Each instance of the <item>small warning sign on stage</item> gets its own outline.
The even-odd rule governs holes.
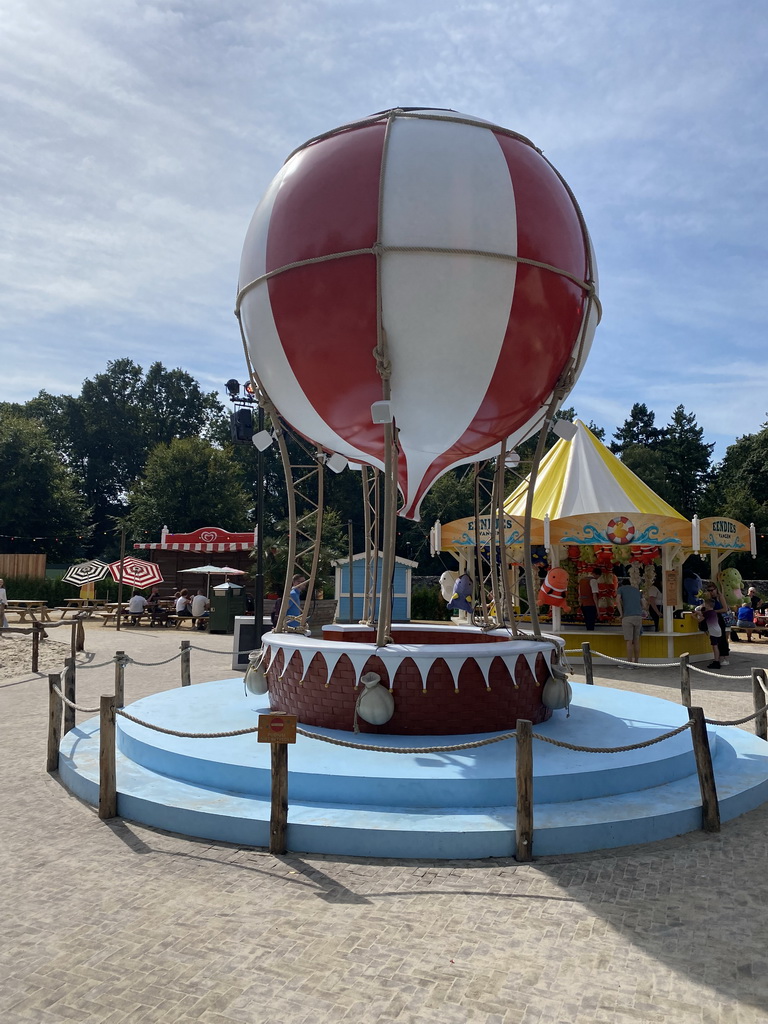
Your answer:
[[[297,715],[278,712],[267,714],[260,714],[258,720],[258,731],[257,738],[258,742],[279,743],[296,743],[296,735]]]

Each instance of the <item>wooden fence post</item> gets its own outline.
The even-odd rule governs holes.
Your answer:
[[[757,714],[755,720],[755,735],[764,740],[768,740],[768,715],[764,709],[768,701],[768,681],[765,670],[761,668],[752,668],[751,673],[754,710]]]
[[[80,615],[77,622],[76,649],[81,652],[85,650],[85,633],[84,620],[85,616]]]
[[[98,814],[100,819],[108,819],[117,816],[116,761],[116,695],[102,695],[100,699],[100,716],[99,799]]]
[[[271,743],[271,804],[270,827],[270,844],[269,849],[271,854],[284,854],[286,850],[286,838],[288,811],[288,745],[284,743]]]
[[[699,780],[702,803],[702,830],[709,832],[720,832],[720,814],[710,749],[703,709],[699,707],[691,707],[689,711],[692,722],[692,740]]]
[[[48,674],[49,690],[49,722],[46,769],[50,773],[58,770],[59,760],[59,752],[62,724],[62,701],[53,688],[61,688],[61,676],[57,674]]]
[[[586,642],[581,644],[585,673],[585,680],[587,684],[594,685],[593,672],[593,664],[590,643]]]
[[[116,651],[115,656],[115,696],[116,706],[122,708],[125,702],[124,696],[125,688],[125,651]]]
[[[73,621],[71,625],[70,646],[70,655],[73,659],[76,657],[77,647],[77,624]]]
[[[74,658],[66,658],[65,662],[64,685],[62,691],[67,700],[71,702],[76,705],[76,663]],[[65,735],[75,727],[75,708],[65,703],[64,706],[64,733]]]
[[[532,844],[533,840],[533,772],[532,721],[518,719],[516,723],[516,847],[515,860],[523,862],[533,860]]]
[[[39,650],[40,638],[42,630],[42,626],[37,623],[35,620],[32,627],[32,661],[31,670],[34,674],[38,672],[39,660]]]
[[[692,698],[691,694],[690,675],[690,657],[689,653],[685,653],[680,656],[680,673],[681,701],[684,706],[690,708]]]
[[[187,686],[191,685],[191,642],[187,640],[181,640],[181,686]]]

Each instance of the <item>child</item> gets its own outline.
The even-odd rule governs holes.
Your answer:
[[[701,605],[697,607],[695,613],[698,620],[706,623],[713,654],[713,661],[706,667],[709,669],[721,669],[719,640],[720,641],[722,635],[722,631],[718,619],[718,615],[712,599],[706,599]]]

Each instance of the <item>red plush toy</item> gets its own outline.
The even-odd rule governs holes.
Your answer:
[[[571,610],[566,601],[566,594],[568,583],[568,574],[564,569],[557,567],[549,570],[538,594],[537,604],[541,605],[546,604],[561,607],[566,613]]]

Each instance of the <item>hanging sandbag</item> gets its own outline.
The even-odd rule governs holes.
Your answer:
[[[541,697],[542,703],[548,708],[555,710],[564,708],[568,710],[572,697],[572,689],[568,681],[566,673],[557,666],[552,666],[550,670],[551,676],[544,685]]]
[[[390,690],[381,684],[379,675],[371,672],[363,675],[359,681],[365,686],[356,706],[356,716],[373,725],[382,725],[389,721],[394,714],[395,704],[393,696]]]
[[[268,692],[268,680],[263,666],[265,657],[265,652],[262,650],[249,653],[249,664],[244,679],[244,685],[247,692],[256,695],[262,695]]]

